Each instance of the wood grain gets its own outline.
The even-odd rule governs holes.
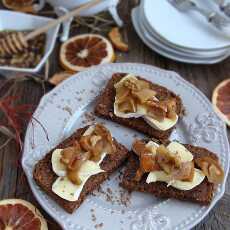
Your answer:
[[[117,62],[133,62],[144,63],[160,67],[168,70],[172,70],[178,72],[183,77],[197,87],[209,98],[211,98],[212,92],[217,83],[230,76],[230,58],[219,64],[211,65],[192,65],[176,62],[163,57],[152,51],[141,42],[134,30],[130,20],[130,10],[139,1],[135,0],[122,0],[119,7],[121,15],[125,22],[124,34],[129,44],[130,49],[129,53],[117,53]],[[20,166],[20,156],[17,152],[14,142],[12,140],[5,148],[0,150],[0,199],[11,198],[19,198],[28,200],[42,210],[40,206],[36,201],[30,189]],[[203,221],[193,229],[199,230],[203,229],[207,230],[212,229],[216,230],[223,229],[229,229],[230,223],[230,182],[228,178],[225,194],[223,198]],[[18,84],[14,93],[17,95],[21,95],[19,102],[22,103],[30,103],[37,105],[43,94],[43,90],[41,85],[31,80]],[[59,45],[58,43],[50,59],[50,76],[58,70],[60,69],[57,61]],[[49,223],[49,229],[55,230],[61,228],[43,211]],[[74,29],[71,34],[78,34],[80,30]],[[0,135],[0,143],[6,141],[4,137]],[[3,78],[0,79],[0,85],[4,82]],[[50,90],[50,85],[46,85],[46,89]],[[230,132],[228,128],[228,137],[230,141]]]

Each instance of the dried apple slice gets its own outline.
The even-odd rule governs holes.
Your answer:
[[[30,203],[26,201],[19,199],[8,199],[0,201],[0,229],[15,229],[32,230],[30,229],[37,230],[48,230],[47,223],[43,216],[42,215],[37,208]]]
[[[120,51],[127,52],[129,48],[128,47],[128,46],[123,40],[120,32],[119,31],[118,27],[113,27],[115,28],[112,28],[108,35],[112,43],[116,49]]]
[[[84,34],[73,37],[67,41],[61,46],[60,53],[60,63],[64,69],[72,72],[76,72],[81,71],[89,67],[112,62],[115,60],[115,56],[113,48],[111,43],[104,37],[100,35],[94,34]]]
[[[214,109],[220,118],[229,126],[230,126],[230,78],[221,82],[214,90],[212,98],[212,101]]]

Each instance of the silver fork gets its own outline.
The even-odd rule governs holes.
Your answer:
[[[210,24],[211,24],[216,28],[220,30],[222,30],[230,26],[230,21],[216,12],[207,10],[198,6],[196,3],[191,0],[168,0],[174,7],[183,12],[190,11],[188,10],[193,10],[198,12],[205,17]]]
[[[224,0],[214,0],[214,2],[218,4],[221,11],[223,11],[225,14],[226,15],[229,17],[230,17],[230,5],[229,1],[228,3]]]

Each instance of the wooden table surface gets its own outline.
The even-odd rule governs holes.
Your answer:
[[[210,99],[214,88],[221,81],[230,76],[230,58],[219,64],[211,65],[195,65],[180,63],[165,58],[152,51],[144,45],[135,32],[130,20],[130,10],[138,2],[134,0],[122,0],[119,7],[119,11],[125,22],[124,33],[130,48],[130,52],[117,55],[117,62],[129,62],[144,63],[163,68],[163,69],[172,70],[177,72],[188,81],[195,85],[198,88]],[[20,160],[20,156],[13,141],[11,141],[6,147],[0,150],[0,199],[11,198],[19,198],[27,200],[35,204],[38,208],[42,209],[36,201],[30,189],[19,164]],[[195,229],[230,229],[230,181],[228,180],[224,197],[217,204],[210,213]],[[29,80],[17,84],[13,94],[19,96],[19,103],[30,103],[36,106],[44,93],[43,87],[34,80]],[[50,76],[59,69],[57,59],[59,44],[57,46],[50,59]],[[42,211],[49,223],[49,229],[61,229],[44,211]],[[49,84],[45,84],[46,93],[52,88]],[[1,135],[0,138],[0,144],[4,141],[5,137]],[[80,30],[76,29],[72,34],[78,34]],[[5,82],[5,78],[1,78],[1,85]],[[228,138],[230,141],[230,131],[228,128]],[[0,95],[4,94],[0,91]]]

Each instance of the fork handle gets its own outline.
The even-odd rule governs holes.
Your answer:
[[[198,12],[204,16],[208,18],[209,18],[212,13],[207,11],[208,10],[206,10],[202,8],[198,7],[196,3],[191,1],[190,3],[191,5],[191,9],[192,9]]]
[[[225,4],[225,0],[214,0],[214,2],[220,6],[220,7],[224,5]]]

